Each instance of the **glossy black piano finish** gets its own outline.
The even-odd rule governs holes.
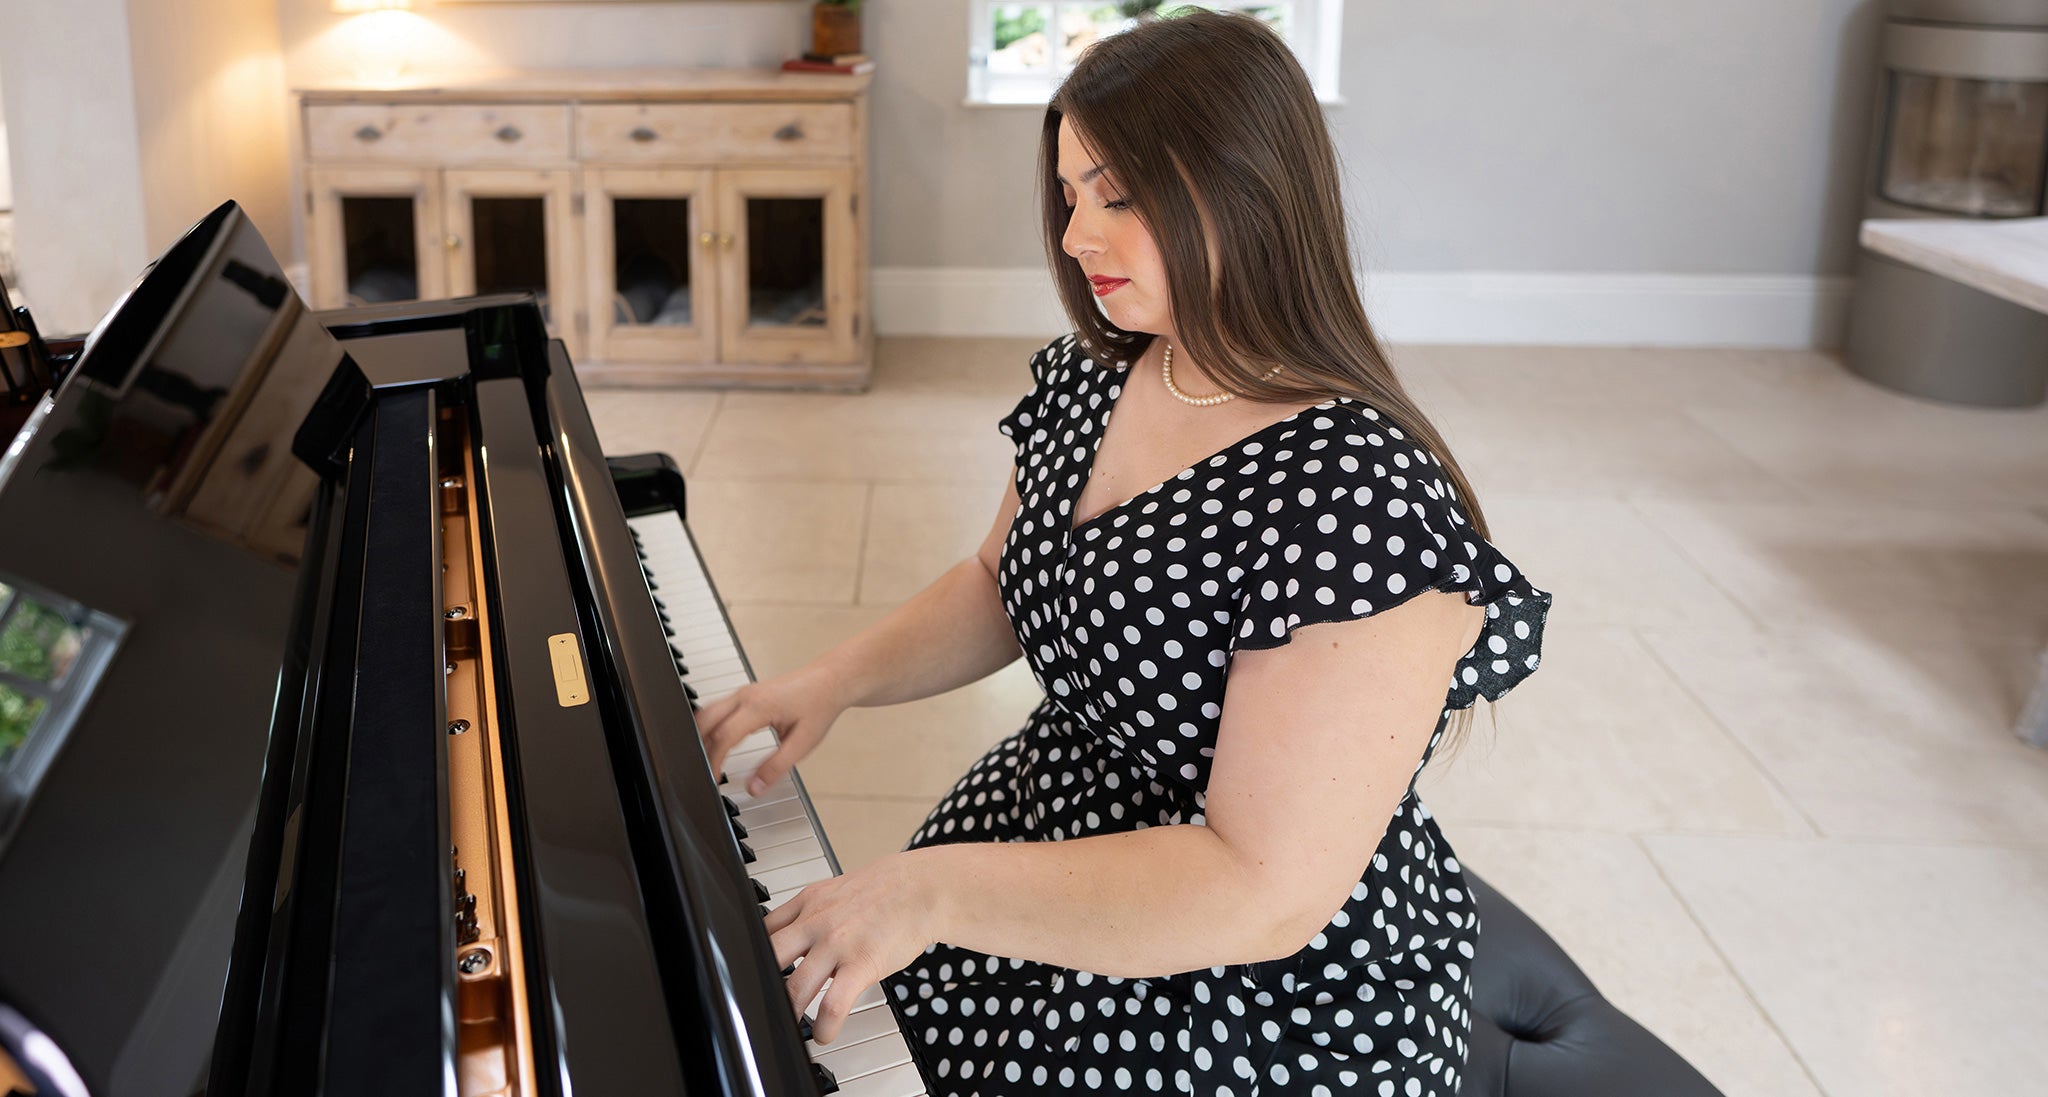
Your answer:
[[[444,408],[464,419],[474,452],[518,890],[540,1094],[805,1094],[817,1091],[743,867],[625,528],[624,510],[565,358],[528,298],[488,298],[308,314],[240,210],[227,204],[178,242],[103,323],[64,385],[30,422],[0,465],[0,582],[94,612],[106,635],[100,668],[31,789],[0,800],[0,997],[63,1047],[92,1094],[452,1093],[453,987],[439,618],[432,423]],[[579,638],[592,701],[569,707],[555,693],[547,638]],[[637,507],[681,492],[657,463],[623,461],[619,473]]]

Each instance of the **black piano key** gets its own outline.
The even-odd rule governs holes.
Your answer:
[[[671,625],[664,623],[663,628],[665,634],[670,637],[674,637],[676,633],[674,629]]]
[[[757,859],[757,855],[745,841],[740,841],[738,845],[745,863],[754,863]]]
[[[813,1040],[814,1030],[813,1020],[808,1014],[801,1014],[798,1019],[798,1032],[805,1041]]]
[[[655,597],[652,599],[658,610],[666,611],[667,607],[666,604],[660,597]]]
[[[837,1092],[839,1088],[836,1077],[830,1069],[822,1064],[814,1062],[811,1065],[822,1094],[831,1094]]]
[[[793,963],[781,969],[780,975],[786,979],[794,973],[795,968],[795,964]]]
[[[769,891],[757,880],[750,877],[749,881],[753,888],[758,901],[762,903],[767,903],[771,898]]]
[[[732,818],[737,818],[741,812],[736,803],[726,796],[721,795],[720,799],[728,816]],[[725,776],[722,771],[718,779],[721,784],[725,782]]]
[[[679,661],[683,658],[683,653],[676,644],[670,643],[668,646],[674,658]]]
[[[718,776],[717,783],[723,785],[729,783],[728,776],[725,771],[721,770]],[[738,814],[735,810],[734,815]],[[731,804],[728,799],[728,804]]]
[[[650,576],[647,581],[648,588],[652,591],[660,589],[658,583]]]
[[[691,685],[686,682],[684,686],[686,694],[693,703],[700,699],[699,695],[695,689]],[[679,667],[679,674],[685,674],[688,672]]]
[[[730,825],[734,832],[737,839],[743,840],[749,837],[748,831],[744,824],[735,818],[730,821]]]

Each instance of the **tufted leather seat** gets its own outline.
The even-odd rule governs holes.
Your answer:
[[[1464,870],[1479,912],[1481,931],[1472,969],[1474,988],[1473,1031],[1461,1097],[1718,1097],[1722,1095],[1680,1055],[1600,995],[1588,978],[1541,927],[1468,868]]]

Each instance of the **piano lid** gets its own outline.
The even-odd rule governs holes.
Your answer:
[[[0,1004],[16,1004],[67,1052],[94,1095],[190,1094],[203,1086],[235,923],[306,522],[320,482],[291,452],[292,435],[343,354],[298,296],[247,216],[232,201],[215,210],[164,253],[99,324],[63,386],[30,418],[0,458],[0,897]]]

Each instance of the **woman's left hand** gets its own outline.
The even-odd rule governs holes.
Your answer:
[[[936,941],[937,913],[928,880],[920,879],[918,860],[910,853],[896,853],[845,874],[811,884],[765,917],[778,965],[787,967],[801,957],[803,961],[785,982],[794,1009],[801,1012],[831,979],[813,1022],[813,1039],[821,1045],[832,1042],[859,995],[883,978],[908,966]]]

